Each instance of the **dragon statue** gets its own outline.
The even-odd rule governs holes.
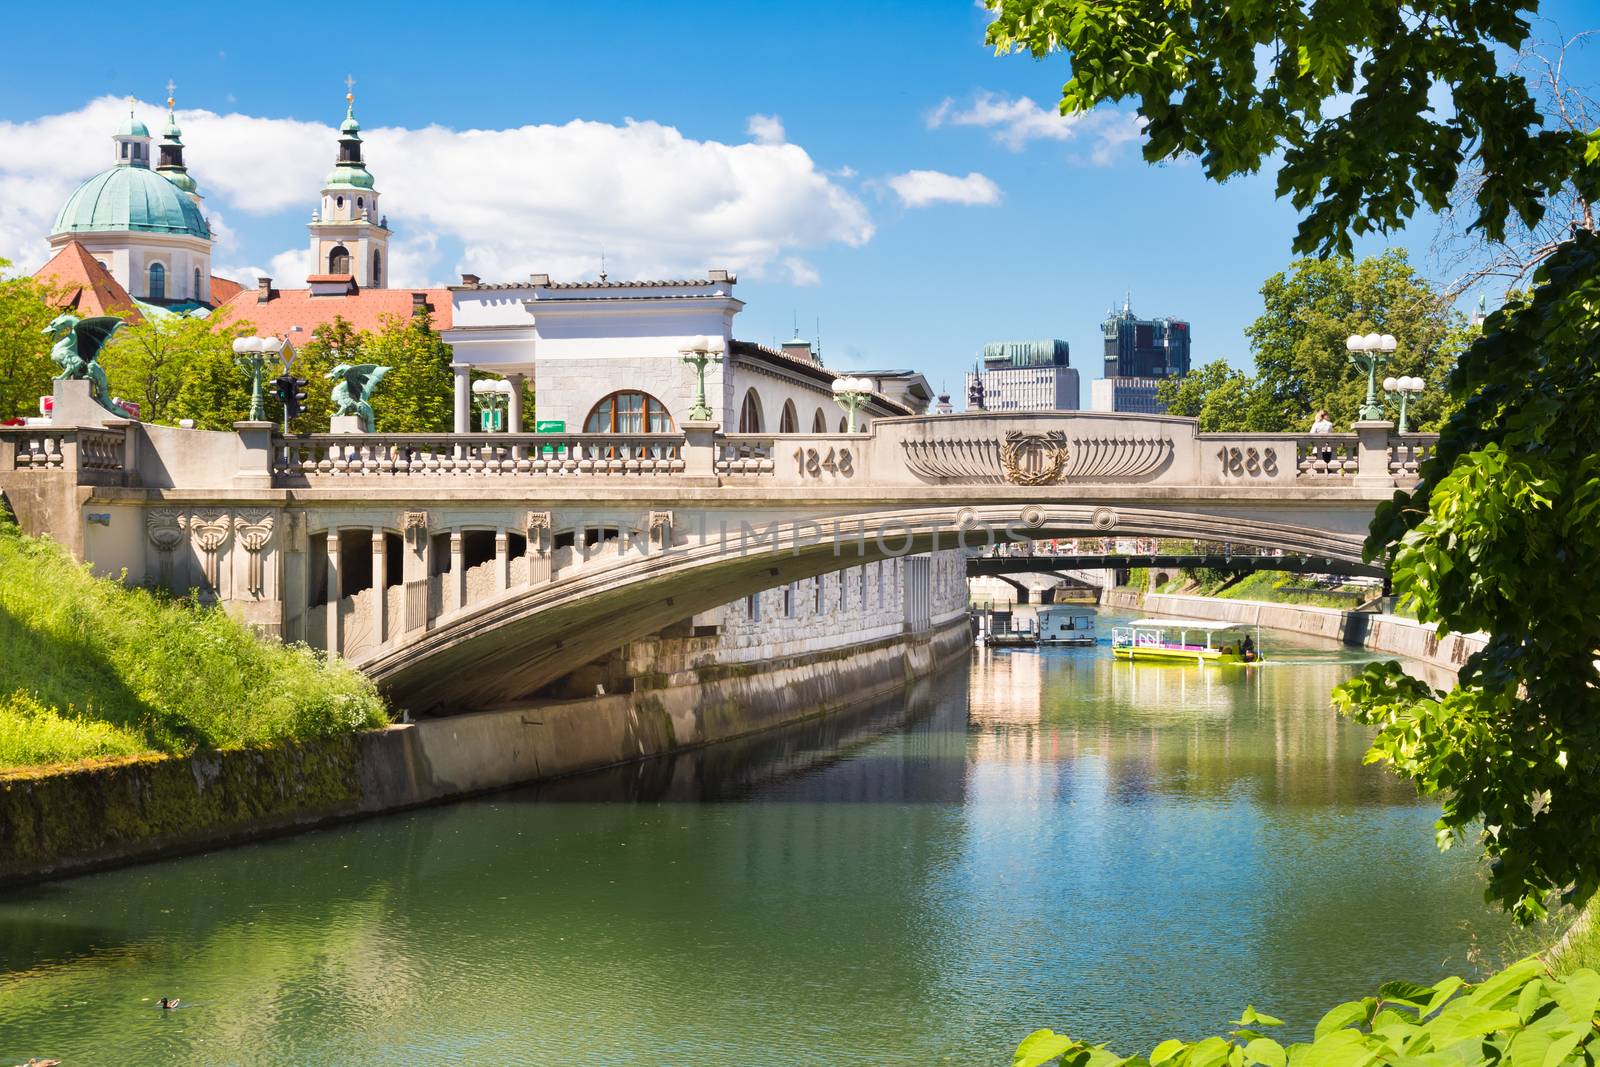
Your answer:
[[[120,319],[110,316],[100,316],[81,319],[69,312],[56,317],[42,332],[53,339],[51,358],[61,369],[55,380],[87,380],[90,384],[91,397],[105,409],[120,417],[126,417],[127,413],[112,405],[107,376],[97,357],[123,323]]]
[[[374,412],[369,400],[376,388],[391,368],[373,364],[350,365],[341,363],[331,369],[325,377],[337,381],[331,393],[335,416],[357,415],[362,419],[363,427],[370,433],[374,424]]]

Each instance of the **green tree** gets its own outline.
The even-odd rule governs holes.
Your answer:
[[[248,417],[250,393],[248,376],[234,361],[231,344],[236,337],[254,333],[248,323],[231,323],[220,331],[209,318],[151,314],[139,322],[124,324],[101,356],[114,395],[139,403],[142,420],[166,424],[191,417],[200,428],[225,429]]]
[[[1256,380],[1222,360],[1215,360],[1182,377],[1163,380],[1158,387],[1157,396],[1166,406],[1169,414],[1197,418],[1201,432],[1254,431],[1273,431],[1279,428]]]
[[[49,358],[50,341],[42,332],[59,311],[48,302],[50,287],[26,276],[0,277],[0,420],[21,416],[38,415],[38,398],[51,392],[51,379],[58,369]],[[10,266],[10,262],[0,258],[0,273]]]
[[[1486,629],[1491,639],[1443,693],[1403,677],[1397,667],[1374,668],[1339,692],[1348,710],[1380,728],[1372,753],[1444,799],[1441,842],[1475,831],[1492,864],[1488,893],[1526,920],[1544,914],[1552,893],[1583,902],[1600,885],[1600,680],[1594,664],[1600,644],[1600,433],[1600,243],[1590,214],[1540,263],[1530,298],[1510,300],[1461,358],[1448,386],[1456,404],[1416,489],[1380,509],[1367,550],[1371,559],[1392,555],[1396,589],[1444,631]],[[1523,79],[1498,64],[1526,44],[1528,0],[1264,0],[1260,3],[1188,6],[1120,0],[1000,0],[987,37],[999,50],[1064,55],[1072,66],[1061,104],[1068,114],[1131,97],[1147,124],[1144,156],[1151,162],[1192,155],[1216,181],[1275,164],[1278,191],[1303,212],[1295,251],[1350,254],[1354,235],[1401,228],[1420,206],[1442,211],[1468,171],[1475,230],[1496,244],[1514,227],[1536,228],[1552,199],[1571,194],[1590,204],[1600,195],[1600,134],[1543,116]]]
[[[381,384],[373,402],[377,430],[383,432],[449,432],[453,426],[453,375],[450,369],[451,351],[442,341],[425,315],[405,319],[387,316],[380,331],[370,336],[364,347],[364,361],[391,367]]]
[[[317,327],[308,343],[297,347],[292,370],[293,375],[307,380],[305,405],[293,428],[299,432],[328,432],[333,409],[331,394],[334,382],[327,378],[327,372],[340,363],[366,363],[365,346],[370,335],[357,329],[344,318],[336,316],[333,320]],[[269,398],[269,417],[281,421],[281,407],[275,398]]]
[[[1405,251],[1397,249],[1357,261],[1347,256],[1299,259],[1286,271],[1271,276],[1262,287],[1263,313],[1246,329],[1254,353],[1266,424],[1248,428],[1264,430],[1304,430],[1316,409],[1327,408],[1336,426],[1347,427],[1355,421],[1366,392],[1366,376],[1348,360],[1345,341],[1351,334],[1390,333],[1400,342],[1383,373],[1422,377],[1428,386],[1410,405],[1409,425],[1416,430],[1437,430],[1450,403],[1444,382],[1475,331],[1410,265]]]

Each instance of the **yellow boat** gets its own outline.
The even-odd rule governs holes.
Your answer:
[[[1249,663],[1262,661],[1258,627],[1254,639],[1249,627],[1234,623],[1195,620],[1146,618],[1113,628],[1112,637],[1113,652],[1116,657],[1133,661],[1176,663]]]

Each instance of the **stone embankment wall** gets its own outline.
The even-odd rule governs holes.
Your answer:
[[[542,701],[475,714],[419,721],[359,735],[293,744],[274,749],[202,753],[187,757],[145,757],[45,771],[0,774],[0,885],[229,843],[630,762],[747,735],[884,698],[952,660],[964,657],[970,648],[970,627],[964,614],[931,627],[852,647],[836,648],[757,663],[687,665],[640,674],[629,693],[562,701]]]
[[[1405,617],[1308,606],[1170,594],[1142,593],[1134,589],[1104,590],[1102,603],[1110,607],[1142,611],[1154,615],[1231,622],[1328,638],[1353,646],[1415,660],[1439,668],[1457,672],[1470,656],[1484,646],[1487,638],[1481,634],[1449,634],[1441,641],[1433,624],[1423,624]]]

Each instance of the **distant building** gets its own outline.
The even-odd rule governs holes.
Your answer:
[[[977,368],[966,376],[969,399],[981,396],[983,409],[992,411],[1077,410],[1080,406],[1079,372],[1069,366],[1069,345],[1065,340],[1047,339],[1031,341],[990,343],[984,346]]]
[[[1147,413],[1161,413],[1165,408],[1155,400],[1157,385],[1164,379],[1183,376],[1190,371],[1191,336],[1189,322],[1170,318],[1140,319],[1132,312],[1130,295],[1120,312],[1111,310],[1102,324],[1104,342],[1104,379],[1091,383],[1091,406],[1094,410]]]

